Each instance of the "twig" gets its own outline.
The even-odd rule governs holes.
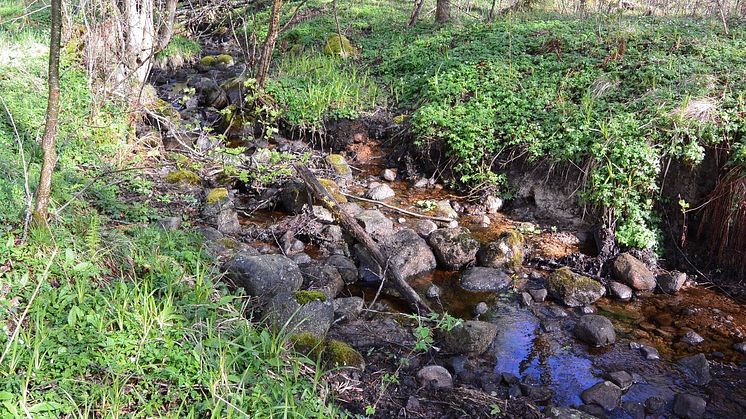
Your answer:
[[[449,218],[429,216],[412,212],[383,202],[365,198],[354,195],[349,194],[342,192],[340,192],[343,196],[366,202],[378,204],[401,213],[419,218],[427,219],[440,222],[449,223],[454,220]]]

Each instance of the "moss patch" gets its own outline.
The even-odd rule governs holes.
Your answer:
[[[339,154],[331,154],[325,157],[327,163],[331,166],[338,175],[343,176],[351,176],[352,172],[350,167],[343,156]]]
[[[297,291],[294,293],[294,297],[297,303],[301,305],[305,305],[306,304],[317,300],[323,302],[327,301],[327,296],[323,292],[317,291],[303,290],[305,291]]]
[[[206,202],[208,205],[212,205],[224,200],[228,198],[228,192],[227,188],[213,188],[208,194],[206,198]]]
[[[324,353],[324,358],[329,365],[335,367],[352,367],[362,369],[365,367],[365,361],[362,355],[356,350],[344,342],[337,340],[329,340],[326,345]]]
[[[217,60],[215,56],[214,56],[209,55],[204,57],[200,60],[200,64],[204,66],[209,67],[214,66],[217,62]]]
[[[357,54],[357,51],[352,45],[348,38],[343,35],[334,34],[329,37],[324,48],[324,54],[331,55],[340,56],[344,58]]]
[[[320,178],[319,182],[332,196],[339,203],[348,203],[347,198],[342,194],[340,189],[337,183],[330,179]]]
[[[191,171],[182,169],[170,173],[165,176],[165,180],[169,183],[174,183],[194,185],[199,185],[201,182],[200,176]]]
[[[231,66],[234,64],[234,60],[232,56],[227,54],[221,54],[214,58],[215,59],[217,63],[222,64],[226,66]]]
[[[317,358],[322,354],[324,347],[321,339],[310,333],[304,332],[305,333],[294,334],[288,337],[288,340],[296,352],[303,354],[313,359]]]

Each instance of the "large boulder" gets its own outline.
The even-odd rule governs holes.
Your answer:
[[[325,263],[328,265],[335,267],[345,283],[350,285],[358,281],[358,269],[353,260],[343,255],[335,254],[328,257]]]
[[[294,334],[309,333],[315,336],[322,336],[326,334],[334,320],[334,309],[332,301],[327,299],[324,293],[317,291],[297,291],[293,292],[283,292],[274,296],[270,302],[267,313],[271,324],[278,330],[282,330],[289,335]]]
[[[610,320],[600,315],[589,314],[581,317],[576,324],[574,330],[575,336],[582,341],[593,346],[604,346],[615,343],[616,339],[616,335],[613,325]]]
[[[657,286],[663,293],[668,294],[674,294],[678,292],[683,286],[687,279],[687,274],[682,272],[675,271],[663,274],[657,277]]]
[[[468,229],[460,227],[455,228],[441,229],[431,232],[428,242],[432,248],[439,263],[449,269],[459,269],[468,264],[473,262],[479,249],[479,243],[472,236]]]
[[[469,291],[498,292],[505,290],[511,285],[512,279],[508,274],[501,270],[493,268],[481,267],[473,267],[464,272],[461,278],[460,283],[461,287]]]
[[[342,277],[336,267],[330,265],[311,262],[307,264],[301,265],[300,269],[303,276],[303,289],[312,290],[323,292],[329,300],[333,299],[342,291],[344,284]]]
[[[709,367],[709,363],[704,354],[700,353],[692,356],[685,357],[679,360],[679,364],[684,368],[684,372],[686,373],[688,381],[696,385],[707,385],[711,380],[711,376]]]
[[[617,281],[621,282],[631,287],[636,290],[653,290],[656,286],[656,277],[647,267],[644,263],[628,253],[623,253],[616,258],[612,265],[613,274]]]
[[[352,172],[350,167],[343,155],[337,154],[331,154],[326,156],[325,160],[334,171],[338,175],[342,177],[351,178],[352,176]]]
[[[471,320],[459,324],[449,331],[442,332],[441,340],[445,351],[458,354],[477,355],[485,352],[497,335],[497,326],[491,323],[481,321]]]
[[[261,255],[250,255],[244,252],[240,252],[224,264],[223,268],[227,276],[235,285],[243,288],[248,295],[267,299],[281,292],[292,292],[298,290],[303,282],[303,277],[296,263],[284,256],[275,254]]]
[[[481,266],[496,268],[508,268],[514,270],[519,269],[523,263],[525,242],[521,233],[516,231],[511,231],[502,234],[497,240],[480,249],[477,255],[477,263]]]
[[[605,288],[601,283],[591,278],[574,273],[570,269],[565,267],[554,271],[548,280],[547,288],[550,295],[570,307],[576,307],[585,306],[593,303],[600,299],[605,293]]]
[[[622,390],[614,384],[608,381],[604,381],[595,385],[581,393],[581,398],[585,404],[594,404],[600,406],[606,411],[612,411],[621,403]]]
[[[384,255],[387,259],[390,266],[398,270],[405,279],[433,270],[437,264],[434,254],[423,238],[418,235],[413,229],[403,229],[395,233],[380,237],[379,241]],[[361,263],[361,269],[366,277],[370,274],[374,274],[376,280],[381,280],[384,270],[378,265],[367,251],[360,246],[355,245],[355,251]]]
[[[365,210],[355,216],[357,221],[369,235],[388,235],[393,229],[393,222],[378,210]]]
[[[303,212],[304,206],[308,204],[308,195],[305,186],[302,182],[294,181],[289,181],[284,185],[280,194],[280,201],[285,211],[291,214],[299,214]]]

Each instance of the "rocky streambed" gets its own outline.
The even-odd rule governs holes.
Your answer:
[[[394,157],[386,141],[391,123],[379,117],[363,121],[351,121],[330,135],[337,153],[320,152],[300,140],[276,136],[247,143],[243,156],[249,165],[266,160],[268,151],[312,152],[311,164],[324,185],[383,250],[390,264],[382,267],[337,224],[327,209],[311,201],[303,183],[289,176],[279,185],[258,191],[200,176],[202,234],[230,284],[253,299],[249,307],[257,320],[288,334],[296,350],[322,358],[331,369],[332,397],[350,412],[363,413],[374,405],[377,417],[634,417],[743,417],[746,413],[746,315],[741,304],[679,272],[668,272],[650,255],[620,251],[585,228],[564,229],[526,220],[524,207],[518,212],[523,219],[515,221],[499,196],[464,199]],[[228,80],[241,77],[241,68],[227,61],[172,73],[156,74],[159,96],[179,113],[178,119],[204,126],[224,125],[227,104],[242,100]],[[415,317],[400,295],[380,282],[390,265],[396,268],[436,311],[462,319],[450,331]],[[169,148],[207,152],[216,145],[203,134],[182,135],[171,125],[161,131]],[[251,133],[229,124],[228,139],[234,142]],[[416,349],[424,324],[432,334],[424,348]],[[167,174],[178,184],[188,180],[180,169]]]

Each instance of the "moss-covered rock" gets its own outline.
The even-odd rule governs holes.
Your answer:
[[[547,289],[550,295],[570,307],[577,307],[591,304],[601,298],[605,293],[605,288],[600,282],[588,277],[576,274],[566,267],[557,270],[550,275],[547,285]]]
[[[215,56],[209,55],[203,57],[200,61],[200,65],[207,67],[211,67],[217,64],[217,60]]]
[[[481,248],[477,255],[477,261],[480,266],[495,268],[508,268],[514,270],[518,270],[521,266],[524,260],[525,240],[523,236],[520,232],[513,230],[502,234],[497,240]]]
[[[326,156],[325,160],[338,175],[342,177],[351,177],[352,173],[351,169],[345,158],[339,154],[331,154]]]
[[[184,169],[180,169],[169,173],[165,177],[166,182],[175,184],[198,185],[201,183],[201,178],[195,173],[189,170]]]
[[[303,290],[301,291],[297,291],[293,294],[295,299],[298,304],[303,305],[313,301],[319,301],[324,302],[328,299],[325,293],[321,291],[309,290]]]
[[[362,370],[365,368],[365,361],[362,355],[356,350],[344,342],[332,339],[328,341],[325,347],[324,356],[325,360],[330,367],[345,367],[356,368]]]
[[[215,59],[217,64],[221,64],[227,67],[233,66],[234,64],[234,60],[232,56],[228,54],[221,54],[215,57]]]
[[[306,332],[289,335],[288,340],[292,346],[293,350],[297,352],[305,355],[312,359],[318,359],[324,350],[324,343],[321,338],[307,332]]]
[[[228,199],[229,196],[227,188],[214,188],[207,194],[206,199],[206,203],[209,205],[213,205],[225,200]]]
[[[324,48],[324,54],[329,55],[340,56],[344,58],[357,54],[357,51],[352,45],[348,38],[343,35],[341,36],[338,34],[333,34],[328,38]]]
[[[337,183],[332,180],[323,178],[319,178],[320,183],[334,198],[338,203],[348,203],[347,198],[342,194],[340,189]]]

